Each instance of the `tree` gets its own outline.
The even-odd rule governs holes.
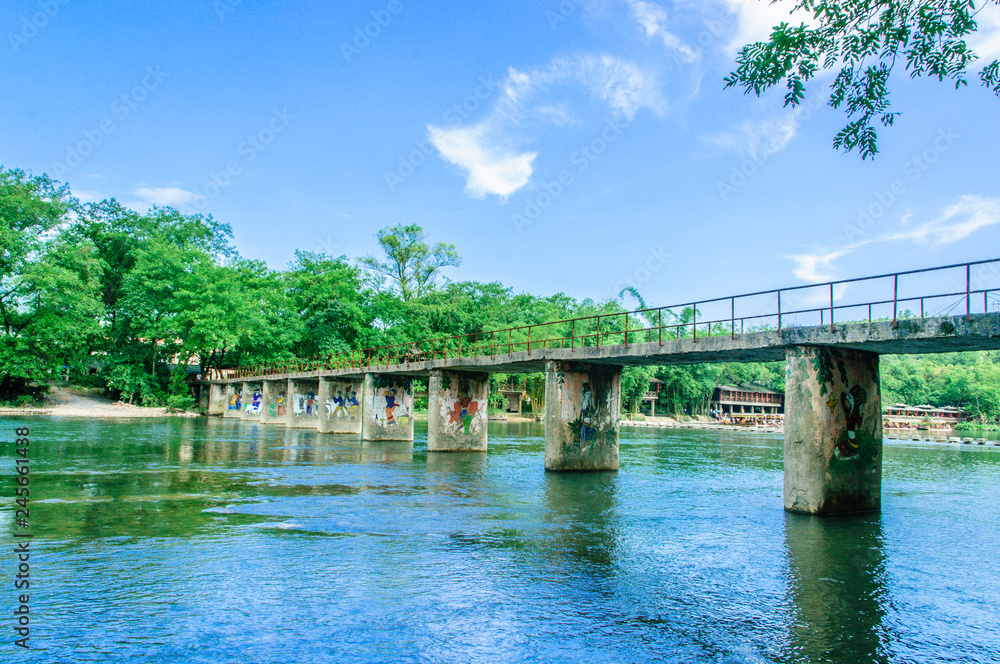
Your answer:
[[[371,255],[358,261],[381,278],[389,278],[405,302],[425,294],[433,287],[434,279],[443,267],[460,265],[461,261],[453,244],[438,242],[432,248],[426,243],[423,229],[420,225],[397,226],[380,230],[376,236],[386,256],[386,261],[380,261]]]
[[[926,76],[954,82],[956,88],[965,85],[968,70],[978,58],[965,42],[965,38],[977,29],[975,0],[795,0],[793,10],[808,12],[812,17],[810,24],[793,25],[783,22],[774,28],[769,41],[745,45],[737,57],[738,68],[725,79],[725,87],[739,86],[758,95],[785,80],[784,105],[795,107],[803,101],[807,82],[822,69],[840,69],[830,87],[829,106],[844,109],[850,121],[834,138],[833,148],[849,151],[857,149],[864,160],[878,153],[876,121],[889,128],[900,113],[890,110],[888,80],[896,64],[901,64],[912,78]],[[994,60],[979,71],[979,79],[1000,97],[1000,62]]]

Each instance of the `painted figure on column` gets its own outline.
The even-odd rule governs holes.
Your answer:
[[[597,432],[592,427],[592,416],[594,408],[592,392],[589,383],[584,382],[582,388],[582,395],[580,421],[581,421],[579,440],[581,444],[587,441],[588,436]]]
[[[246,405],[245,409],[247,413],[254,414],[259,414],[261,410],[261,404],[262,394],[258,391],[253,391],[252,396],[252,401]]]
[[[410,388],[408,383],[391,379],[380,378],[376,380],[372,396],[365,396],[372,409],[374,421],[381,427],[408,427],[410,420],[410,414],[407,399],[410,395]],[[352,393],[351,402],[356,401],[356,393]],[[352,403],[352,408],[356,407]]]
[[[479,407],[479,403],[470,397],[464,397],[454,403],[453,409],[449,414],[449,423],[461,422],[464,429],[465,433],[469,433],[470,425]]]
[[[348,412],[349,418],[352,420],[357,420],[360,404],[358,400],[356,391],[352,391],[351,396],[347,399],[347,403],[349,407]]]
[[[293,412],[295,416],[311,416],[316,414],[315,401],[315,394],[310,392],[305,394],[293,394]]]
[[[836,447],[842,457],[849,458],[857,454],[859,449],[858,430],[862,426],[863,416],[861,410],[867,401],[867,392],[857,384],[848,392],[842,392],[840,402],[846,417],[847,430]]]
[[[347,412],[345,406],[345,398],[341,390],[338,391],[331,401],[327,401],[326,408],[328,413],[331,417],[342,418],[346,416]]]
[[[269,403],[269,417],[281,417],[286,415],[286,395],[283,393],[279,393],[275,402]]]
[[[241,411],[241,406],[242,394],[239,392],[235,392],[231,398],[229,402],[228,409],[232,410]]]

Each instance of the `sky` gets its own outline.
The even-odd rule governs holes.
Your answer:
[[[420,224],[430,240],[455,244],[463,263],[444,272],[449,280],[499,281],[519,292],[605,300],[632,286],[653,306],[815,282],[1000,257],[1000,101],[972,76],[966,88],[896,73],[890,83],[896,124],[880,132],[879,153],[873,161],[832,149],[833,137],[848,119],[824,104],[829,75],[813,81],[799,110],[782,108],[782,89],[758,97],[723,87],[741,45],[766,37],[772,26],[788,18],[788,1],[773,5],[755,0],[533,0],[484,4],[441,0],[304,1],[206,0],[148,3],[65,0],[9,0],[0,7],[0,76],[5,83],[0,110],[0,165],[53,176],[86,202],[112,197],[141,212],[156,204],[206,214],[231,225],[239,254],[283,269],[298,249],[354,258],[379,252],[375,232],[397,224]],[[972,46],[985,62],[1000,55],[1000,6],[988,3]]]

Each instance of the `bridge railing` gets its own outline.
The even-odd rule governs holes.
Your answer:
[[[322,356],[264,363],[220,372],[219,377],[233,378],[398,366],[431,360],[507,356],[526,351],[632,345],[638,343],[657,343],[686,338],[697,344],[699,338],[738,335],[805,325],[829,325],[832,331],[838,323],[890,320],[895,324],[899,319],[959,312],[966,316],[1000,310],[1000,259],[987,260],[790,287],[626,312],[618,312],[389,345]]]

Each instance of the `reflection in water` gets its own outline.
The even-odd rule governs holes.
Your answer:
[[[791,590],[794,613],[791,640],[790,660],[845,662],[887,662],[885,617],[887,591],[881,515],[870,513],[821,517],[788,513],[786,517],[786,540],[791,576]]]
[[[413,459],[413,441],[362,441],[360,461],[364,463],[382,462],[387,463],[410,463]]]
[[[617,533],[615,525],[617,474],[612,472],[550,473],[545,474],[544,492],[545,518],[556,529],[552,532],[548,553],[560,562],[569,565],[568,573],[572,576],[577,575],[579,562],[608,569],[614,561],[615,538]]]

